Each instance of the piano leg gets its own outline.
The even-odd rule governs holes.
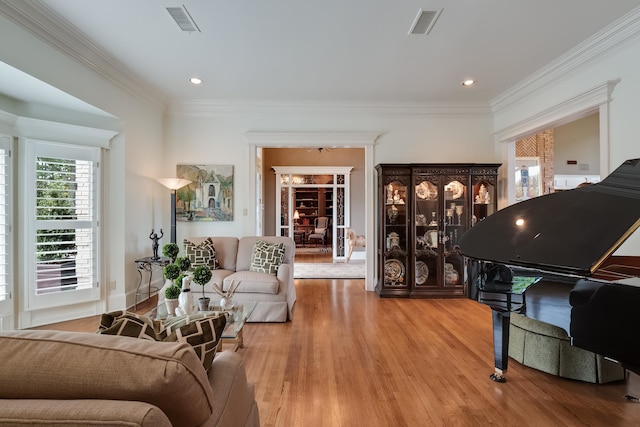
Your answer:
[[[508,360],[509,336],[510,316],[510,311],[503,312],[492,309],[493,336],[494,344],[494,356],[495,372],[490,375],[491,380],[502,383],[507,382],[503,374],[507,372]]]

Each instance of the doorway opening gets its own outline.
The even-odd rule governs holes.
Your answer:
[[[356,234],[371,236],[369,241],[374,241],[375,227],[375,208],[374,204],[375,194],[375,175],[373,149],[376,140],[380,134],[376,132],[268,132],[250,131],[245,134],[250,150],[250,170],[254,179],[250,182],[251,206],[247,213],[252,212],[254,219],[254,232],[258,235],[274,234],[275,210],[271,204],[275,198],[273,194],[269,195],[270,188],[275,188],[275,183],[268,183],[269,179],[275,181],[275,174],[268,164],[269,151],[284,153],[290,149],[299,149],[289,153],[296,157],[292,164],[305,164],[311,166],[344,165],[345,150],[359,150],[360,167],[351,161],[347,164],[353,167],[351,182],[351,226],[355,228]],[[365,263],[365,289],[373,292],[375,280],[374,245],[368,245],[362,255],[363,263]],[[329,163],[325,157],[327,155],[335,156]],[[315,155],[324,156],[319,160]]]

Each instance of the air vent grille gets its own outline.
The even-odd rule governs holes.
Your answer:
[[[442,13],[443,9],[436,11],[427,11],[420,9],[408,33],[410,35],[427,35],[432,29],[434,25],[441,13]]]
[[[165,6],[165,9],[172,19],[177,24],[181,31],[188,32],[200,32],[200,30],[195,22],[189,13],[184,5],[182,6]]]

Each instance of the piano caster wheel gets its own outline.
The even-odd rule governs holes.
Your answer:
[[[505,383],[506,381],[506,379],[503,374],[494,373],[490,375],[490,379],[495,382],[501,383]]]

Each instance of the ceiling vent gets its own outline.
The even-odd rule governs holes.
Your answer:
[[[427,35],[432,29],[434,25],[441,13],[442,13],[443,9],[436,11],[427,11],[419,9],[418,13],[407,35]]]
[[[182,32],[200,32],[200,30],[191,16],[184,5],[180,6],[166,6],[164,7],[167,12],[178,26]]]

